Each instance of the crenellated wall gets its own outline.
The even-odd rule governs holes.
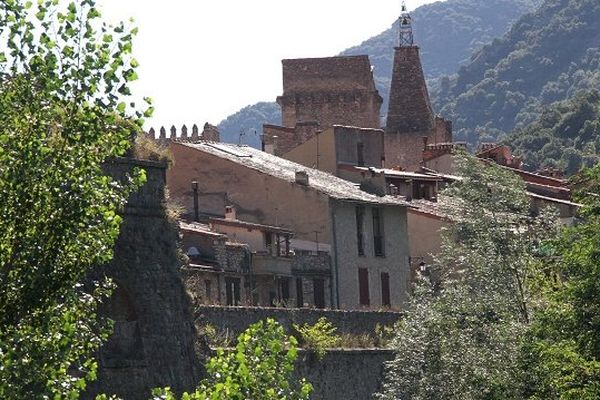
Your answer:
[[[168,146],[170,142],[180,141],[181,142],[190,142],[192,143],[200,141],[220,142],[220,133],[217,127],[206,122],[201,133],[198,127],[195,123],[190,132],[185,124],[178,130],[173,124],[170,129],[167,135],[167,129],[163,126],[158,129],[158,138],[157,136],[157,132],[154,127],[150,128],[146,135],[150,139],[155,140],[163,146]]]

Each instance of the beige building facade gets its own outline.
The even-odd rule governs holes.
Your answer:
[[[193,182],[197,183],[197,201],[200,214],[213,217],[222,214],[226,206],[235,207],[238,219],[255,223],[283,227],[295,233],[290,245],[293,252],[329,252],[331,259],[330,283],[326,307],[351,309],[362,308],[401,308],[409,288],[410,270],[408,264],[407,205],[403,200],[387,196],[376,196],[363,192],[352,183],[323,172],[244,146],[209,143],[188,144],[172,143],[171,148],[174,158],[174,166],[168,171],[167,180],[171,195],[186,208],[188,217],[193,214],[194,204]]]

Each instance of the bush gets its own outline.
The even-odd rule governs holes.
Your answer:
[[[305,324],[301,326],[294,324],[294,329],[298,332],[299,336],[300,342],[304,348],[314,350],[320,360],[325,356],[325,349],[339,347],[341,344],[341,337],[336,334],[337,328],[332,323],[328,321],[326,317],[322,317],[313,325]]]

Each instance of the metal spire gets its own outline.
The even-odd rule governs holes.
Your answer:
[[[407,9],[406,2],[407,1],[403,0],[402,5],[401,11],[399,19],[399,47],[409,47],[414,45],[414,40],[412,28],[412,19]]]

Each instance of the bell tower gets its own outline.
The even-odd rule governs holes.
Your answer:
[[[398,20],[399,38],[398,44],[394,51],[394,59],[389,99],[389,105],[385,130],[385,163],[387,167],[417,170],[423,161],[422,154],[428,143],[432,144],[452,142],[452,127],[450,122],[435,116],[431,105],[420,57],[419,48],[415,43],[413,32],[413,20],[403,0],[400,16]]]
[[[414,45],[414,38],[412,28],[412,19],[407,9],[406,2],[402,0],[401,13],[399,19],[399,47],[406,47]]]
[[[399,19],[399,45],[395,49],[389,105],[386,127],[386,132],[392,134],[415,132],[426,132],[432,130],[434,123],[434,114],[432,110],[419,54],[419,47],[415,45],[412,26],[412,19],[403,0],[401,13]]]

